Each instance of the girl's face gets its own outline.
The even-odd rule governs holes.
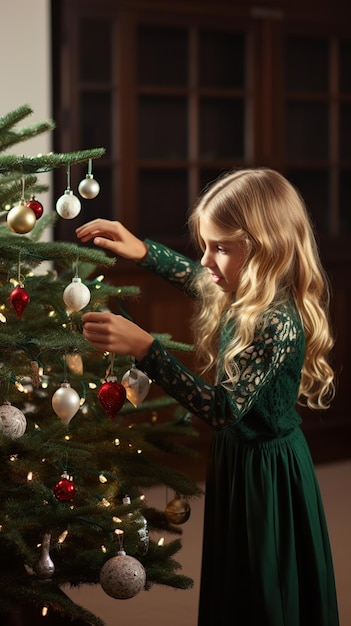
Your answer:
[[[200,234],[203,244],[203,255],[200,264],[208,269],[212,280],[222,291],[230,293],[236,292],[239,282],[239,275],[245,260],[245,252],[243,238],[240,236],[228,239],[228,236],[218,229],[210,219],[203,215],[200,218]]]

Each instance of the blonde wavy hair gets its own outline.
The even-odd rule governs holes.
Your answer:
[[[279,172],[266,168],[236,170],[219,178],[199,199],[189,217],[189,228],[193,238],[202,251],[204,247],[200,234],[200,217],[205,214],[227,239],[240,237],[245,253],[245,259],[240,275],[239,285],[235,294],[222,292],[211,280],[205,267],[196,274],[194,287],[199,295],[199,305],[194,317],[193,324],[197,337],[196,348],[203,374],[213,373],[217,364],[219,332],[222,324],[235,319],[235,333],[227,345],[223,359],[223,366],[229,381],[234,382],[238,375],[237,367],[234,363],[234,357],[252,343],[258,325],[264,321],[265,314],[280,304],[294,301],[301,318],[306,338],[306,352],[301,374],[299,402],[315,409],[327,409],[334,394],[334,374],[328,360],[333,344],[328,316],[329,300],[329,290],[328,281],[321,264],[315,238],[305,205],[297,190]]]

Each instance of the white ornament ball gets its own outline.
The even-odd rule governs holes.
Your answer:
[[[74,277],[69,285],[65,289],[63,295],[63,299],[67,307],[71,311],[78,311],[84,308],[90,302],[91,294],[89,288],[83,283],[79,277]]]
[[[117,556],[113,557],[106,562],[101,569],[100,574],[100,583],[106,594],[116,599],[128,599],[135,596],[145,587],[146,579],[146,573],[144,567],[138,560],[131,556],[127,555],[124,551],[120,551]]]
[[[56,207],[57,212],[62,218],[67,219],[72,219],[76,217],[80,213],[81,209],[81,204],[79,199],[74,195],[72,190],[66,189],[63,195],[57,200]]]
[[[71,420],[77,412],[80,407],[80,398],[78,393],[72,388],[68,382],[63,382],[60,388],[53,394],[52,401],[52,407],[58,417],[67,425],[68,425]]]
[[[99,183],[95,180],[91,174],[87,174],[85,178],[79,183],[78,190],[81,196],[86,199],[93,199],[99,194],[100,188]]]
[[[12,439],[16,439],[20,437],[25,433],[27,424],[25,416],[19,409],[13,406],[9,402],[5,402],[4,404],[0,405],[0,432],[6,437]]]

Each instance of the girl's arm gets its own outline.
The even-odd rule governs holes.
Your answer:
[[[238,380],[229,385],[224,386],[220,380],[218,384],[212,385],[206,382],[186,367],[151,335],[129,320],[111,313],[90,312],[83,315],[83,334],[98,350],[111,352],[121,355],[131,355],[135,357],[138,368],[146,372],[151,379],[169,395],[177,400],[182,406],[214,428],[224,428],[240,420],[249,410],[258,397],[262,389],[277,375],[278,369],[285,366],[289,369],[291,362],[298,361],[292,369],[294,401],[297,397],[299,382],[298,372],[301,368],[300,358],[303,353],[303,343],[299,340],[300,349],[296,350],[296,343],[298,330],[289,316],[275,315],[270,324],[262,333],[257,335],[253,343],[239,355],[240,373]]]
[[[124,258],[132,260],[162,277],[189,295],[193,296],[190,286],[190,279],[194,271],[198,270],[200,265],[165,246],[148,240],[143,241],[135,236],[119,222],[98,218],[76,229],[76,236],[84,243],[92,239],[94,244]]]
[[[160,276],[192,297],[195,296],[191,286],[191,282],[194,272],[198,271],[201,266],[197,263],[191,260],[185,256],[161,244],[146,239],[145,242],[148,248],[148,252],[145,258],[140,262],[140,266],[144,267]]]

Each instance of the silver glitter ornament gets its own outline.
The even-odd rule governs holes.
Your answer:
[[[12,406],[10,402],[4,402],[0,407],[0,432],[6,437],[10,439],[16,439],[20,437],[25,433],[27,424],[25,416],[18,408]]]
[[[100,573],[100,583],[106,594],[116,599],[128,599],[135,596],[145,587],[146,579],[146,573],[142,564],[135,558],[126,554],[124,550],[120,550],[118,555],[109,559],[102,567]]]

